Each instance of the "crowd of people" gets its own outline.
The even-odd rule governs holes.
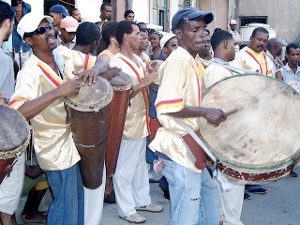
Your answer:
[[[135,22],[135,13],[131,10],[126,10],[123,21],[111,21],[112,6],[106,2],[101,5],[99,21],[95,23],[91,22],[82,22],[80,11],[74,7],[68,11],[63,5],[53,5],[49,11],[49,16],[32,13],[30,5],[22,1],[14,1],[12,5],[0,1],[0,46],[13,34],[13,53],[10,57],[0,48],[0,103],[16,109],[30,122],[33,132],[32,140],[33,146],[27,151],[33,151],[37,160],[34,176],[31,166],[25,166],[29,154],[24,153],[16,158],[11,172],[0,185],[0,222],[4,225],[17,225],[15,215],[23,189],[28,196],[21,218],[27,223],[40,222],[55,225],[100,225],[103,203],[117,203],[117,216],[131,223],[143,223],[147,220],[138,211],[160,213],[164,208],[151,202],[149,179],[149,168],[154,168],[163,175],[159,181],[159,185],[170,202],[170,214],[169,225],[207,224],[212,225],[243,225],[240,219],[244,198],[249,199],[244,185],[231,184],[224,189],[223,180],[213,179],[202,149],[178,123],[178,119],[198,133],[201,128],[198,123],[200,117],[217,126],[226,120],[226,114],[219,108],[205,108],[201,106],[202,94],[212,85],[225,78],[247,73],[259,74],[276,78],[284,82],[295,81],[300,82],[300,70],[299,65],[300,47],[293,42],[286,46],[286,59],[281,61],[282,49],[282,42],[275,38],[269,39],[269,32],[263,26],[254,29],[248,44],[244,47],[237,30],[237,21],[230,20],[228,30],[217,29],[211,34],[207,27],[214,19],[213,14],[194,8],[181,9],[172,17],[172,33],[167,33],[149,29],[144,22]],[[80,158],[72,134],[62,98],[78,94],[83,84],[92,86],[98,74],[109,81],[122,71],[130,77],[132,86],[115,173],[113,177],[107,177],[104,168],[101,186],[93,190],[83,185],[79,164]],[[38,208],[43,196],[49,188],[53,198],[48,212],[39,212]],[[259,185],[246,185],[246,190],[256,193],[266,193],[266,189]]]

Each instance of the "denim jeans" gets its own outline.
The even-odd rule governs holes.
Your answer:
[[[47,176],[50,187],[52,191],[53,197],[53,201],[50,207],[47,220],[48,225],[84,225],[84,202],[83,185],[78,163],[70,168],[64,170],[54,171],[46,171]]]
[[[206,169],[201,173],[198,173],[188,169],[180,165],[175,162],[163,159],[165,165],[162,171],[163,175],[167,178],[169,185],[171,203],[170,210],[170,220],[168,225],[218,225],[220,216],[219,205],[219,198],[215,181],[213,181]]]

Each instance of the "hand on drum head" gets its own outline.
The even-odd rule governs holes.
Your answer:
[[[85,84],[87,80],[88,81],[88,85],[90,85],[96,82],[96,77],[98,74],[97,70],[93,68],[90,68],[92,69],[81,71],[83,72],[79,72],[73,71],[73,73],[76,77],[76,79],[81,80],[83,81],[80,83]]]
[[[227,117],[225,113],[222,110],[214,108],[206,108],[205,118],[208,120],[206,121],[216,126],[218,126],[221,122],[225,121]]]
[[[60,97],[64,97],[73,95],[78,94],[80,89],[82,85],[82,81],[80,80],[68,80],[68,81],[64,83],[59,87],[56,89],[59,91],[59,95]]]
[[[121,71],[119,68],[115,67],[109,67],[106,71],[99,74],[99,76],[100,76],[108,80],[109,81],[113,78],[119,75]]]

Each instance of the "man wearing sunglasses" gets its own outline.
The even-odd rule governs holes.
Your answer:
[[[74,63],[72,58],[64,58],[59,54],[53,50],[57,47],[57,41],[54,34],[51,17],[33,13],[29,13],[23,17],[18,26],[18,32],[32,49],[33,53],[24,65],[18,76],[15,93],[13,95],[10,102],[10,106],[20,111],[26,119],[30,120],[32,125],[34,136],[35,149],[40,167],[46,172],[49,184],[52,191],[54,200],[50,208],[47,220],[47,224],[52,225],[61,225],[65,224],[80,225],[84,224],[83,190],[83,186],[78,164],[80,158],[72,138],[69,125],[66,121],[67,117],[62,98],[68,96],[78,93],[81,87],[89,75],[89,84],[95,81],[92,74],[96,75],[107,69],[107,63],[97,60],[96,64],[93,69],[81,74],[76,73],[79,77],[75,79],[74,74],[65,65]]]

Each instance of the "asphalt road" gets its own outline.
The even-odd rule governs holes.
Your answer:
[[[267,189],[267,193],[263,195],[250,193],[251,197],[251,200],[245,200],[244,203],[242,215],[242,222],[246,225],[300,225],[300,170],[298,167],[295,171],[299,173],[299,178],[293,178],[289,177],[264,185]],[[154,203],[162,205],[165,210],[161,213],[154,213],[140,212],[147,220],[146,224],[151,225],[165,225],[167,224],[169,212],[168,207],[169,201],[165,199],[157,183],[151,183],[151,196]],[[104,208],[102,216],[102,221],[101,225],[128,225],[129,223],[118,217],[115,204],[104,204]],[[41,206],[42,210],[46,210],[52,200],[49,194],[43,199]],[[22,198],[20,205],[19,210],[16,214],[20,224],[24,224],[19,217],[22,208],[26,199]]]

